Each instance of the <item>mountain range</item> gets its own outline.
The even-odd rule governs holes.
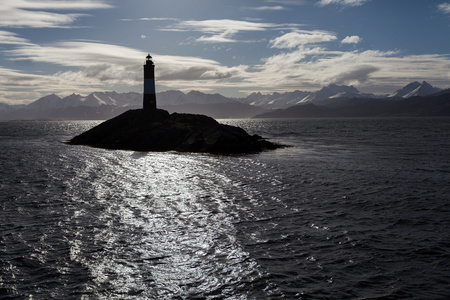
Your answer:
[[[377,95],[361,92],[353,86],[331,84],[315,92],[298,91],[271,94],[253,93],[244,98],[229,98],[219,94],[208,94],[196,91],[185,93],[174,90],[157,93],[158,107],[172,112],[204,114],[216,118],[250,118],[257,115],[263,117],[284,114],[300,117],[312,116],[350,116],[371,115],[363,111],[368,109],[388,110],[379,114],[390,115],[386,112],[390,109],[399,110],[399,107],[422,101],[424,106],[437,105],[434,100],[438,98],[443,100],[439,105],[445,105],[450,96],[450,91],[437,88],[424,81],[411,83],[391,94],[385,95]],[[73,94],[63,98],[53,94],[41,98],[27,105],[11,106],[0,102],[0,120],[59,119],[109,119],[127,110],[142,108],[142,94],[134,92],[127,93],[105,92],[96,92],[85,96]],[[430,114],[429,110],[423,109],[419,112],[414,112],[405,108],[411,115],[425,115]],[[433,115],[440,115],[434,111]]]

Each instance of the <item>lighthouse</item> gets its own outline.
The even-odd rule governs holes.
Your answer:
[[[150,57],[150,53],[146,58],[146,63],[144,66],[144,86],[143,105],[143,109],[145,110],[149,110],[156,109],[156,97],[155,82],[154,71],[155,67],[151,56]]]

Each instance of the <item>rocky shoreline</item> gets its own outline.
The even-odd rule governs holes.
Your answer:
[[[236,154],[255,153],[267,150],[273,150],[284,146],[270,142],[257,135],[250,135],[244,130],[238,127],[221,124],[212,118],[202,115],[171,113],[161,109],[149,110],[138,109],[128,111],[112,119],[106,121],[66,142],[71,145],[85,145],[100,148],[122,150],[145,151],[163,151],[196,152],[218,154]]]

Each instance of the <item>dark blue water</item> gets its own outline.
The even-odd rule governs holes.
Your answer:
[[[246,130],[294,146],[274,151],[242,156],[111,151],[80,146],[67,146],[61,142],[93,126],[99,122],[0,122],[0,299],[391,299],[447,299],[450,294],[450,118],[428,119],[376,119],[234,120],[223,122],[240,126]]]

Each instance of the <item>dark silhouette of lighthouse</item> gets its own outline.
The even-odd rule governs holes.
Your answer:
[[[156,97],[155,82],[154,71],[155,67],[151,56],[150,57],[150,53],[146,58],[146,63],[144,66],[144,86],[143,105],[143,109],[145,110],[149,110],[156,109]]]

